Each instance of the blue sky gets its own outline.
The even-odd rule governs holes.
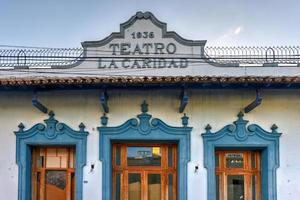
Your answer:
[[[97,40],[102,39],[107,36],[112,32],[119,31],[119,24],[127,20],[138,11],[150,11],[160,20],[168,24],[168,30],[175,31],[185,38],[190,39],[208,40],[207,46],[243,46],[247,45],[256,46],[300,45],[300,0],[208,0],[204,1],[200,0],[0,0],[0,44],[34,46],[61,47],[80,47],[80,42],[88,40]]]

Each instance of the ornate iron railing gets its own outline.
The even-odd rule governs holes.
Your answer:
[[[193,60],[193,62],[207,62],[221,64],[252,64],[256,65],[268,63],[289,64],[300,64],[300,46],[283,46],[281,47],[204,47],[204,56],[199,56],[199,60]],[[42,68],[54,66],[60,67],[73,64],[82,60],[97,61],[97,57],[84,57],[84,50],[81,48],[17,48],[19,49],[11,48],[0,48],[0,67],[37,67]],[[96,54],[101,57],[101,52]],[[185,56],[189,58],[189,55]]]

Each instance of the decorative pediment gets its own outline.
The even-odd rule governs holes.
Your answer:
[[[202,135],[203,137],[217,140],[223,137],[234,137],[235,140],[240,141],[240,142],[245,141],[250,137],[255,135],[259,137],[263,138],[267,140],[271,140],[280,136],[282,134],[277,132],[277,128],[278,128],[276,124],[271,125],[271,132],[269,132],[261,128],[259,125],[253,124],[248,125],[248,121],[243,119],[244,115],[241,111],[238,115],[238,119],[232,124],[230,124],[218,131],[213,133],[211,131],[211,126],[208,124],[205,129],[207,131],[203,134]]]
[[[101,121],[102,127],[99,127],[103,130],[110,129],[114,129],[115,133],[124,131],[130,129],[136,130],[138,134],[147,135],[151,133],[151,131],[154,131],[158,129],[158,128],[166,132],[173,132],[171,133],[177,132],[184,128],[187,128],[189,118],[185,115],[181,118],[183,127],[172,127],[166,124],[161,120],[157,118],[152,118],[152,115],[148,114],[148,105],[145,100],[141,105],[141,114],[137,115],[137,118],[133,118],[128,120],[123,125],[115,127],[106,127],[108,122],[108,118],[104,112],[104,114],[101,118]]]
[[[137,25],[137,27],[133,27],[138,29],[136,30],[142,32],[151,30],[150,32],[157,28],[161,31],[161,38],[171,38],[178,42],[178,43],[189,46],[203,46],[206,44],[206,40],[196,40],[198,41],[184,39],[175,32],[173,31],[167,31],[167,24],[159,20],[150,12],[138,12],[127,21],[121,24],[120,25],[120,32],[115,32],[110,35],[102,40],[96,41],[88,41],[82,42],[82,46],[86,48],[87,47],[98,47],[103,46],[111,42],[112,40],[117,39],[122,39],[126,38],[125,36],[126,32],[131,32],[127,30],[137,23],[138,22],[142,22],[141,25]],[[142,35],[141,39],[148,39],[146,37]],[[140,29],[139,26],[143,26]],[[151,40],[152,37],[149,35]],[[152,23],[147,23],[147,22],[151,22]]]
[[[80,123],[79,127],[79,131],[76,131],[70,128],[70,127],[63,123],[59,123],[54,117],[55,115],[53,111],[49,111],[49,118],[45,120],[44,119],[45,124],[41,123],[39,123],[27,130],[24,130],[25,126],[21,122],[18,127],[20,129],[14,133],[20,137],[33,137],[34,134],[44,135],[44,137],[50,140],[54,139],[60,135],[66,134],[70,137],[78,138],[81,136],[86,136],[88,133],[84,131],[85,127],[84,123]]]

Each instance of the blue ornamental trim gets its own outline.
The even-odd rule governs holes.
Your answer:
[[[35,125],[31,128],[27,130],[24,130],[25,126],[21,122],[19,125],[19,130],[15,132],[16,138],[16,161],[18,165],[19,170],[18,193],[18,200],[28,200],[32,198],[30,197],[31,191],[31,147],[34,146],[76,146],[76,169],[75,173],[76,181],[76,200],[82,200],[83,180],[83,168],[86,163],[86,148],[87,138],[88,132],[84,131],[85,127],[82,122],[79,126],[79,131],[75,131],[65,124],[64,123],[60,123],[54,118],[54,114],[51,110],[49,113],[49,118],[45,120],[45,124],[39,123]]]
[[[173,127],[166,124],[161,119],[153,118],[148,112],[148,104],[144,101],[141,107],[142,113],[135,118],[130,119],[120,126],[114,127],[107,127],[108,119],[106,115],[102,116],[101,119],[102,127],[97,127],[100,135],[99,140],[100,147],[99,158],[102,162],[102,199],[112,199],[111,196],[112,192],[111,187],[112,182],[111,177],[112,172],[111,159],[111,144],[115,142],[129,142],[131,141],[145,143],[150,142],[154,142],[169,143],[167,142],[177,143],[179,148],[178,155],[178,189],[178,200],[187,200],[187,164],[190,160],[190,135],[192,128],[187,126],[188,124],[188,118],[185,114],[182,118],[183,127]]]
[[[215,173],[215,149],[251,149],[260,150],[262,159],[261,163],[262,165],[262,200],[277,200],[276,183],[276,170],[279,166],[279,139],[282,134],[277,132],[277,127],[274,123],[271,128],[272,132],[268,132],[261,128],[259,125],[253,124],[247,126],[248,121],[243,119],[244,115],[240,112],[238,115],[238,120],[233,123],[228,125],[216,132],[212,133],[209,123],[206,127],[206,132],[202,134],[204,145],[204,165],[208,173],[208,200],[216,200]]]

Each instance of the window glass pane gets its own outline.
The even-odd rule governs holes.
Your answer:
[[[116,174],[116,182],[115,180],[116,186],[115,184],[116,192],[115,190],[116,194],[115,197],[116,195],[116,200],[121,200],[121,183],[120,174]]]
[[[161,200],[161,175],[159,174],[149,174],[148,177],[148,200]]]
[[[54,148],[48,148],[46,149],[47,155],[48,156],[57,156],[56,153],[56,149]]]
[[[57,156],[67,157],[68,151],[68,149],[66,148],[58,148],[57,151]]]
[[[71,175],[71,200],[75,200],[76,198],[76,186],[75,179],[76,181],[75,176],[75,175],[73,172]]]
[[[225,154],[226,162],[226,167],[229,168],[243,168],[244,164],[243,154],[241,153],[227,153]]]
[[[49,157],[51,156],[47,156],[46,163],[46,167],[49,168],[60,168],[60,157],[55,157],[53,156]]]
[[[76,151],[74,147],[73,152],[73,168],[76,168]]]
[[[217,175],[216,178],[216,200],[219,200],[219,192],[220,194],[219,190],[220,186],[219,188],[219,175]]]
[[[44,164],[44,154],[45,156],[44,151],[44,149],[40,148],[36,148],[38,149],[35,149],[36,155],[36,160],[35,158],[36,162],[36,166],[37,168],[41,168],[45,166],[43,166]]]
[[[168,150],[168,166],[171,167],[172,167],[173,163],[173,156],[172,152],[173,154],[172,149],[172,145],[169,145]]]
[[[215,159],[215,167],[218,168],[219,166],[219,161],[220,157],[219,159],[219,154],[216,154]]]
[[[227,190],[228,200],[244,200],[244,176],[238,175],[227,176]]]
[[[39,155],[37,155],[36,160],[36,167],[39,168],[43,167],[43,163],[44,157]]]
[[[161,148],[159,147],[128,147],[127,150],[127,160],[128,166],[160,166],[161,164]]]
[[[69,162],[69,166],[70,168],[74,168],[74,159],[75,161],[74,153],[74,149],[72,148],[70,149]]]
[[[121,146],[119,145],[117,146],[116,147],[116,163],[115,163],[118,167],[121,163]]]
[[[52,199],[59,200],[65,200],[66,198],[66,171],[46,171],[46,184],[45,188],[46,192],[46,200],[54,200]]]
[[[173,200],[173,176],[174,175],[170,174],[168,176],[168,200]]]
[[[60,162],[60,167],[63,168],[67,168],[68,167],[67,164],[67,157],[64,156],[59,158],[61,159]]]
[[[255,188],[256,182],[256,177],[254,174],[252,177],[252,200],[255,200],[256,198],[256,186]]]
[[[31,188],[31,195],[32,199],[36,200],[40,200],[40,181],[41,177],[40,172],[36,172],[34,175],[34,183]]]
[[[141,200],[141,176],[140,174],[130,173],[128,175],[128,200]]]
[[[256,156],[254,152],[252,152],[251,155],[251,168],[254,169],[256,168]]]

